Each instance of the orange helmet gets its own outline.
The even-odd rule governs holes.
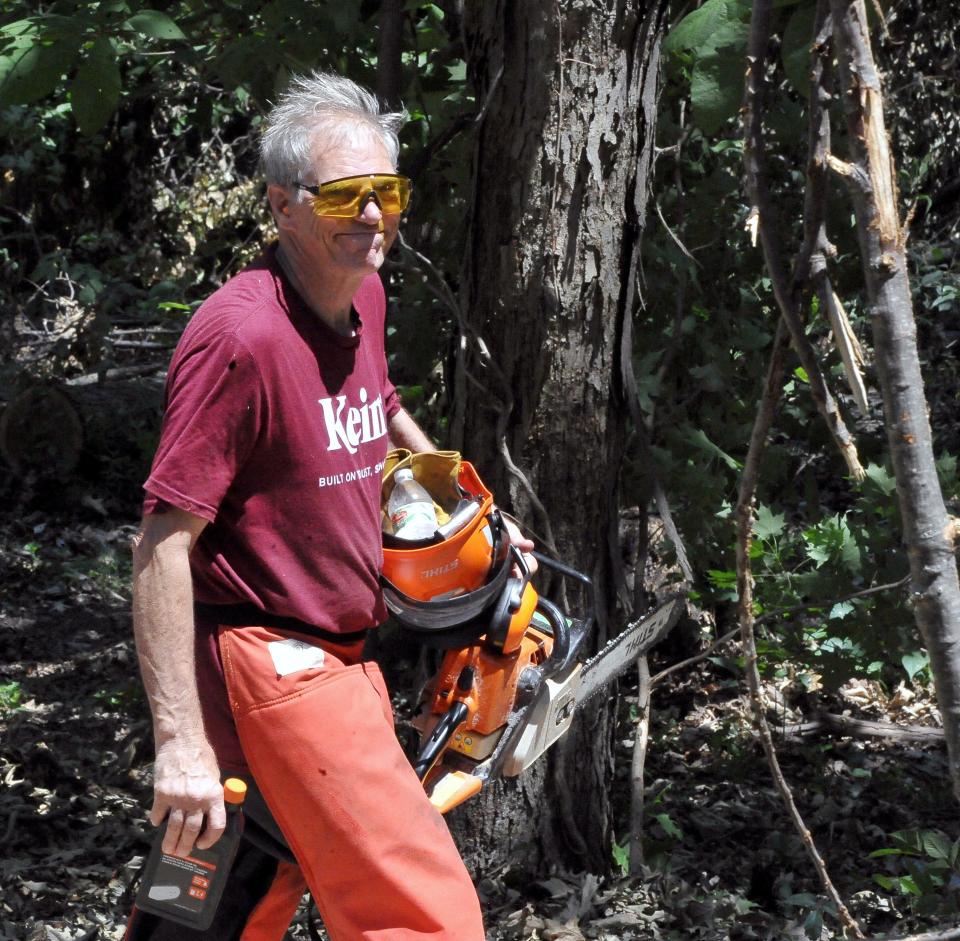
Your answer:
[[[447,523],[439,527],[433,538],[417,541],[404,540],[384,532],[382,583],[387,607],[399,623],[415,631],[441,631],[462,625],[476,617],[499,599],[510,572],[510,539],[500,513],[493,505],[493,499],[470,463],[464,461],[458,466],[457,481],[462,499]]]

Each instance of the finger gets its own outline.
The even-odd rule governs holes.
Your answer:
[[[165,818],[170,807],[170,802],[168,798],[155,793],[153,805],[148,816],[150,823],[155,827],[160,826]]]
[[[220,838],[226,827],[226,811],[221,800],[219,804],[211,807],[206,819],[206,826],[196,844],[199,849],[206,849],[214,845]]]
[[[189,855],[203,827],[203,811],[195,810],[188,813],[185,817],[173,855],[184,857]]]
[[[184,820],[184,811],[179,808],[171,808],[168,815],[166,831],[162,843],[162,852],[168,855],[174,855],[174,851],[177,846],[183,826]]]

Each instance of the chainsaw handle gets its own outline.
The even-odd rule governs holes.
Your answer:
[[[467,717],[469,713],[469,707],[463,701],[455,701],[443,715],[423,745],[413,767],[419,780],[423,781],[434,765],[458,727]]]
[[[544,677],[549,677],[558,672],[567,662],[570,650],[570,629],[566,618],[556,606],[546,598],[540,597],[537,603],[537,610],[544,615],[551,625],[553,638],[553,645],[550,655],[542,665],[541,669]]]
[[[532,555],[539,564],[554,570],[563,576],[579,582],[586,588],[588,601],[586,615],[583,620],[588,629],[594,621],[596,609],[596,595],[594,583],[588,576],[553,558],[536,551],[531,551]]]

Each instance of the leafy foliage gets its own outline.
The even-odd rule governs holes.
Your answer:
[[[877,850],[869,855],[874,859],[883,859],[887,864],[887,871],[874,874],[873,879],[881,888],[895,895],[902,896],[911,909],[920,914],[955,915],[960,909],[960,839],[952,840],[941,831],[911,829],[892,833],[893,846]]]
[[[777,311],[759,254],[741,228],[746,212],[740,193],[740,132],[734,121],[742,97],[743,61],[750,4],[739,0],[709,0],[678,19],[664,42],[666,81],[659,122],[660,147],[654,193],[663,222],[647,235],[647,294],[637,333],[635,365],[653,435],[660,479],[667,482],[682,534],[705,576],[698,590],[700,599],[722,605],[736,601],[732,507]],[[822,355],[828,379],[855,431],[868,478],[858,487],[848,481],[810,398],[805,374],[798,366],[788,384],[762,470],[752,549],[758,614],[763,615],[762,664],[770,672],[795,670],[834,689],[852,676],[878,677],[893,685],[904,675],[921,683],[929,670],[902,590],[850,598],[871,587],[899,582],[908,570],[899,542],[895,486],[886,461],[876,394],[868,417],[856,413],[830,342],[829,327],[810,300],[807,333]],[[767,132],[774,155],[774,199],[783,220],[799,219],[805,145],[805,113],[814,2],[776,4],[774,27],[781,44],[768,110]],[[917,243],[913,253],[922,330],[942,336],[945,315],[957,315],[956,287],[946,247]],[[838,244],[838,280],[862,343],[869,349],[868,316],[860,296],[861,277],[849,222],[836,213],[828,218],[829,235]],[[957,483],[953,422],[939,423],[943,492],[956,507]],[[626,484],[633,500],[647,492],[643,464],[630,466]],[[799,226],[781,231],[788,250],[798,245]],[[890,100],[895,116],[907,118],[896,95]],[[925,131],[938,141],[941,133],[931,124]],[[901,54],[893,36],[888,48]],[[842,131],[834,145],[842,153]],[[934,402],[942,397],[934,381]]]

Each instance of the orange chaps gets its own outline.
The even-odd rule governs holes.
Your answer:
[[[127,941],[201,937],[223,941],[282,941],[306,884],[333,941],[483,941],[484,933],[477,895],[441,815],[432,807],[395,737],[390,701],[379,669],[373,662],[356,662],[361,644],[349,648],[290,631],[256,626],[219,628],[219,643],[232,713],[252,777],[298,866],[272,858],[246,842],[234,868],[238,891],[232,894],[233,872],[215,927],[201,934],[136,912],[128,926]],[[230,915],[234,895],[246,896],[246,918]],[[243,883],[244,859],[253,872],[255,857],[262,863],[256,875]]]

